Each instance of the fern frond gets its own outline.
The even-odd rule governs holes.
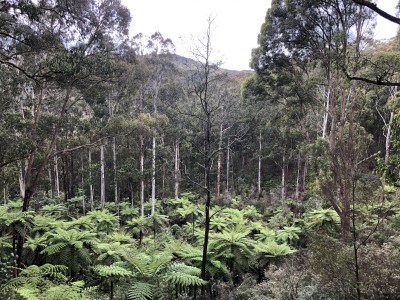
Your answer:
[[[153,298],[153,290],[155,290],[156,286],[154,285],[143,282],[137,282],[133,284],[129,290],[127,295],[129,300],[148,300]]]
[[[52,287],[46,290],[45,295],[45,299],[48,300],[57,300],[61,299],[70,300],[83,300],[84,298],[82,294],[82,289],[84,285],[84,281],[76,281],[78,282],[74,282],[69,285],[60,285]]]
[[[179,272],[172,272],[167,275],[163,278],[168,282],[170,282],[184,287],[193,286],[201,286],[206,284],[207,282],[203,280],[197,276]]]
[[[200,278],[199,278],[201,271],[200,269],[192,266],[188,266],[183,263],[174,263],[168,267],[167,274],[163,277],[167,282],[171,282],[173,284],[177,284],[184,287],[191,286],[200,286],[208,283]]]
[[[168,267],[168,271],[171,272],[179,272],[196,276],[200,276],[201,272],[201,271],[199,268],[191,266],[189,266],[183,263],[181,263],[177,262],[172,264]]]
[[[36,288],[31,286],[23,286],[21,287],[16,289],[15,292],[20,295],[23,299],[28,300],[39,300],[38,296],[39,294],[39,289]]]
[[[94,266],[94,271],[102,277],[130,277],[132,276],[132,272],[125,269],[125,268],[115,265],[106,266],[104,265],[99,265],[95,267]]]
[[[67,243],[60,243],[52,245],[51,245],[45,248],[45,249],[40,252],[40,254],[44,254],[53,255],[58,253],[64,248],[67,246]]]

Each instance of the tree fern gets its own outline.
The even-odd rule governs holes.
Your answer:
[[[260,242],[265,243],[269,241],[271,241],[275,239],[275,232],[271,229],[266,228],[262,228],[259,233],[255,234],[255,240],[259,241]]]
[[[46,264],[42,266],[32,265],[20,271],[20,276],[11,280],[5,284],[2,288],[2,293],[14,293],[20,295],[24,299],[40,299],[42,294],[47,288],[67,282],[67,278],[64,274],[67,268],[64,266]]]
[[[311,229],[333,231],[337,225],[340,221],[340,220],[339,216],[335,210],[331,209],[318,209],[307,213],[306,217],[306,221],[305,223],[307,228]]]
[[[301,229],[299,227],[291,226],[284,226],[283,229],[277,231],[276,238],[281,241],[285,242],[289,242],[295,241],[299,239],[299,234],[301,233]]]

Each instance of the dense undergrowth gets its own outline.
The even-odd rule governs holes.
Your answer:
[[[369,210],[369,219],[362,219],[362,207],[357,215],[358,232],[355,241],[342,241],[339,234],[339,218],[333,210],[328,208],[314,209],[296,216],[289,205],[263,211],[236,198],[225,199],[223,205],[213,205],[211,213],[211,231],[207,265],[207,281],[199,279],[204,231],[202,199],[190,193],[185,193],[178,199],[167,199],[160,202],[156,214],[151,216],[147,206],[146,217],[139,216],[139,211],[126,202],[121,203],[119,217],[114,211],[114,203],[103,210],[93,210],[82,216],[79,198],[72,199],[67,202],[48,198],[36,199],[32,207],[42,208],[21,213],[21,201],[10,201],[0,207],[0,217],[1,299],[190,299],[201,297],[216,299],[352,299],[359,289],[365,299],[395,299],[400,293],[400,260],[398,232],[400,224],[398,212],[390,208],[391,202],[380,204],[386,207],[384,219],[377,207]],[[21,268],[17,268],[16,247],[17,232],[26,232]],[[360,275],[358,285],[354,275],[356,264]],[[354,261],[354,244],[357,248],[358,259]]]

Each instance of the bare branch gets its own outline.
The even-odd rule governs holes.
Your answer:
[[[376,4],[366,0],[351,0],[355,3],[360,5],[365,6],[369,8],[384,18],[392,22],[400,25],[400,18],[398,18],[390,14],[379,8]]]

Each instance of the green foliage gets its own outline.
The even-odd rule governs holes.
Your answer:
[[[200,269],[195,267],[185,265],[184,263],[173,263],[168,267],[163,279],[169,283],[178,285],[183,287],[194,286],[201,286],[206,284],[207,282],[203,280],[199,277],[200,275]]]
[[[327,230],[328,232],[332,232],[336,229],[337,225],[340,221],[340,219],[336,211],[335,211],[331,209],[321,209],[317,210],[314,210],[307,213],[305,219],[305,223],[306,227],[310,229],[321,230]]]
[[[94,272],[98,274],[102,277],[109,278],[128,277],[132,277],[133,273],[128,270],[124,269],[124,268],[117,265],[108,265],[110,266],[104,265],[98,265],[93,268]]]
[[[295,241],[299,239],[299,235],[301,232],[302,231],[301,228],[293,226],[284,226],[283,229],[278,230],[276,236],[277,239],[284,242],[289,242]]]
[[[98,225],[97,226],[97,232],[100,233],[110,234],[112,232],[117,230],[119,226],[119,217],[113,214],[106,210],[98,211],[100,210],[96,210],[88,213],[87,216],[89,218],[89,222],[93,222]]]
[[[64,230],[60,228],[48,234],[47,247],[41,251],[41,254],[47,254],[49,261],[56,261],[68,267],[73,272],[77,273],[83,268],[88,266],[91,262],[91,257],[89,248],[97,245],[98,241],[95,233],[85,232],[81,232],[74,229]]]
[[[128,299],[133,300],[144,300],[153,299],[154,290],[156,287],[155,285],[144,282],[135,282],[131,287],[128,292],[127,295],[128,295]]]
[[[13,279],[8,282],[2,287],[1,291],[3,294],[10,293],[14,293],[19,295],[25,299],[41,299],[41,293],[57,284],[66,283],[68,278],[64,274],[67,269],[65,266],[57,265],[46,264],[41,266],[32,265],[20,271],[19,277]]]

